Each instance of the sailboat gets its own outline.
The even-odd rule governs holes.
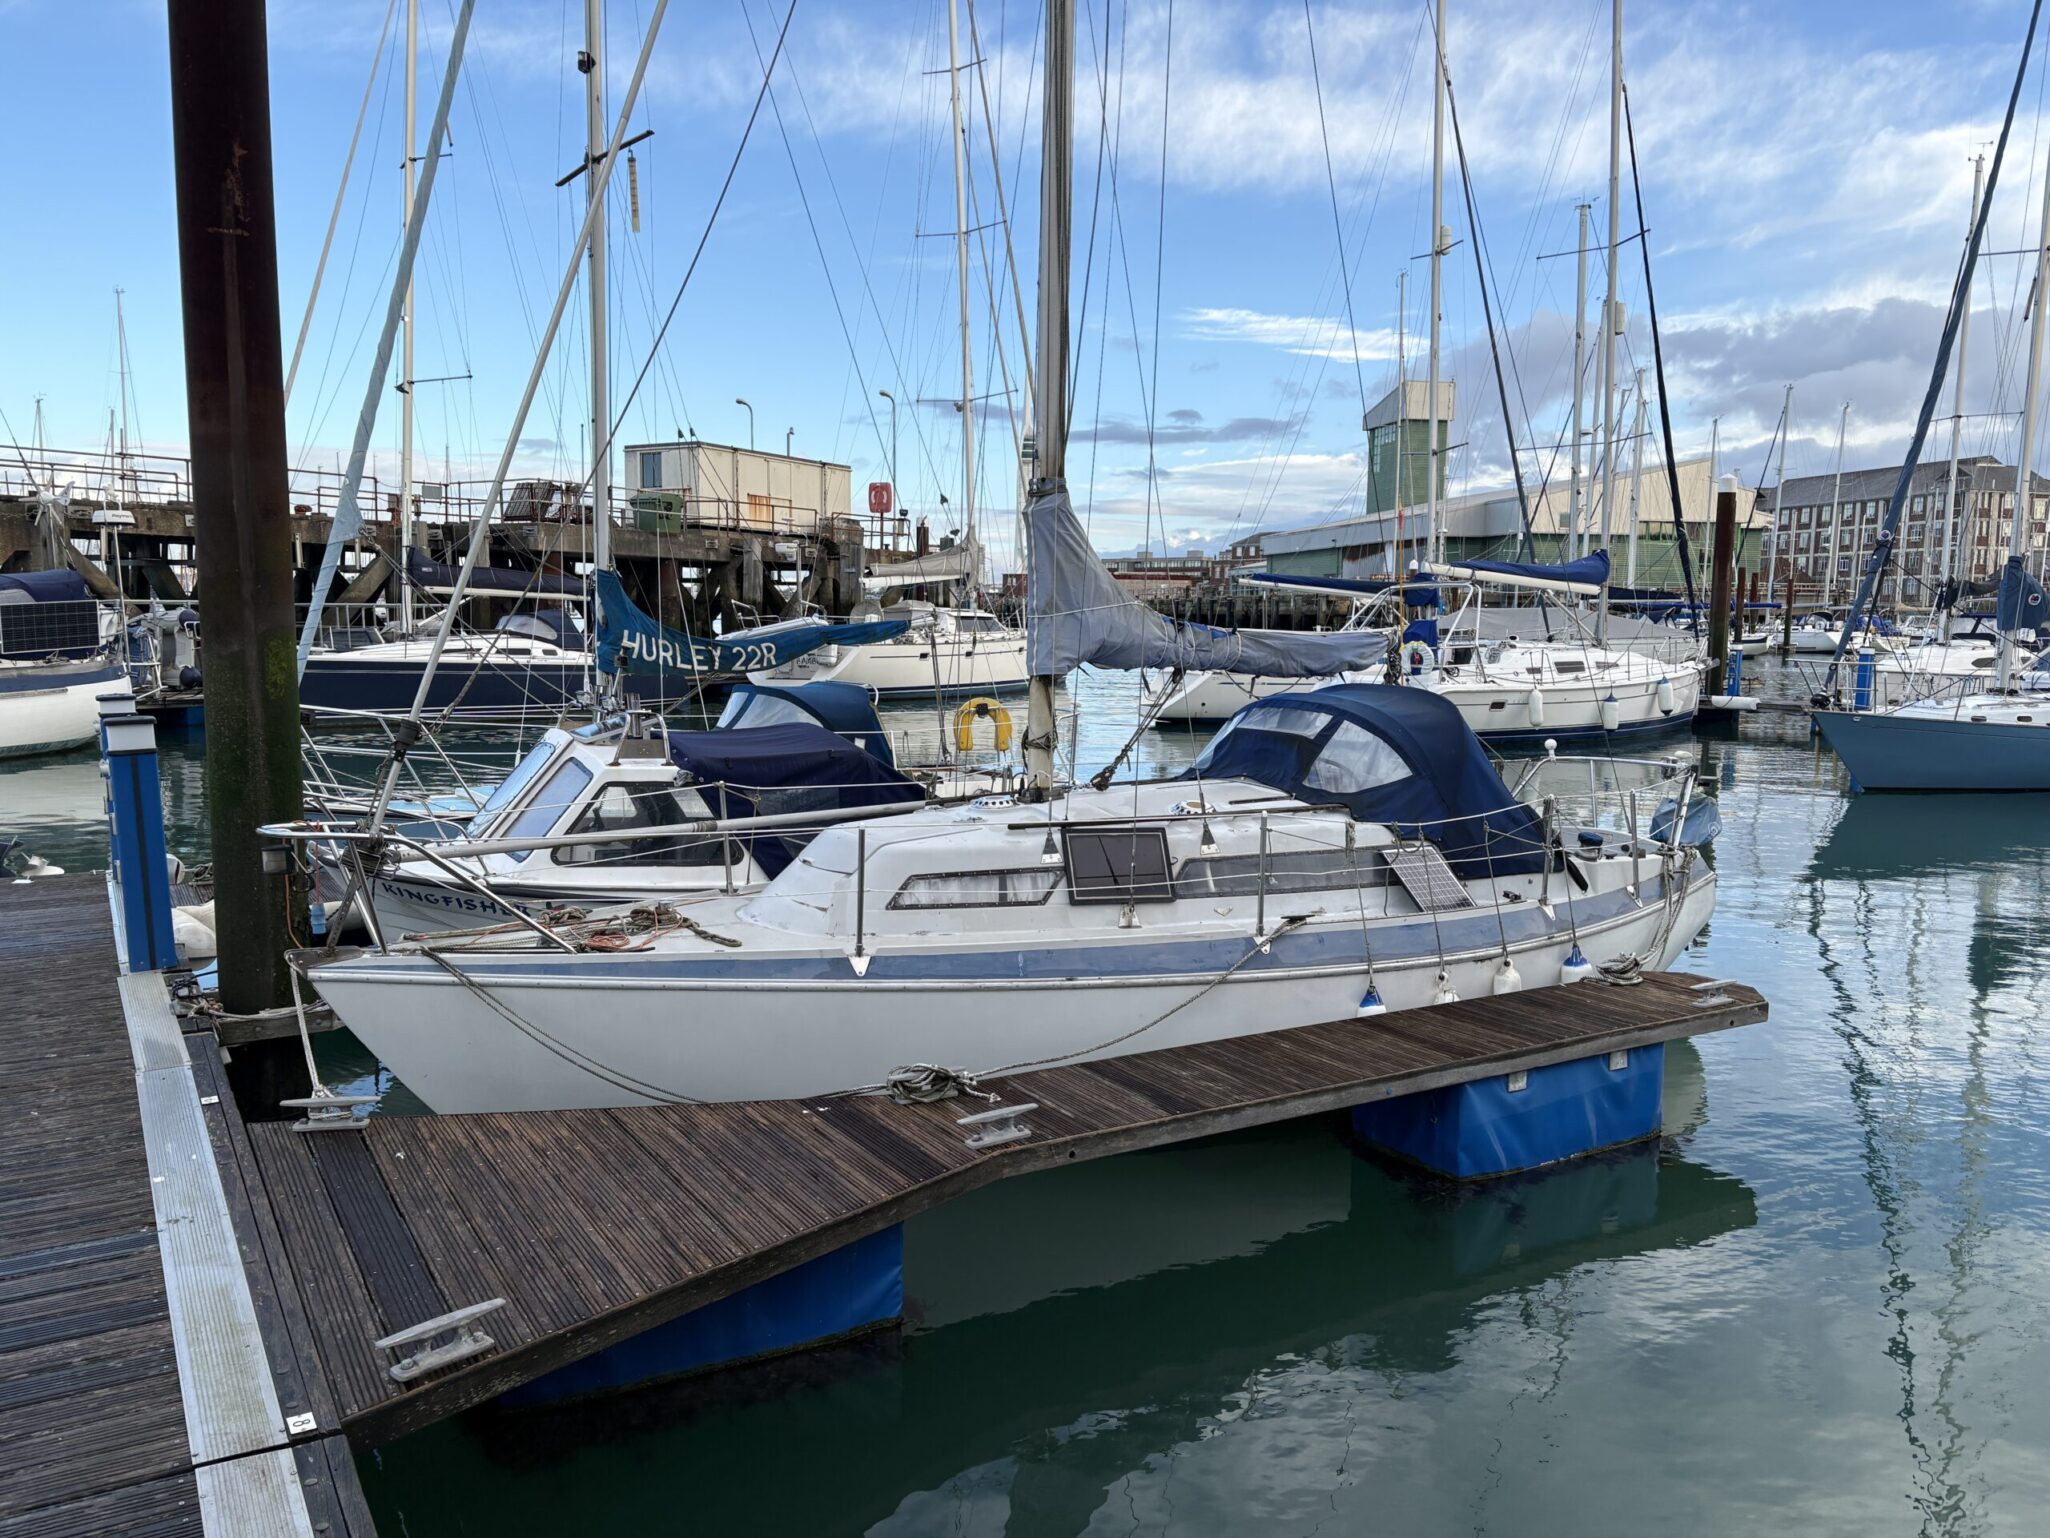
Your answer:
[[[439,1112],[782,1098],[874,1085],[913,1063],[996,1073],[1278,1030],[1354,1014],[1364,1019],[1477,992],[1572,982],[1605,965],[1667,965],[1696,935],[1714,905],[1715,873],[1669,830],[1686,827],[1692,771],[1646,835],[1558,825],[1551,812],[1517,801],[1453,705],[1426,690],[1352,684],[1278,696],[1245,709],[1180,778],[1063,784],[1053,764],[1053,683],[1074,666],[1224,668],[1325,677],[1364,665],[1383,648],[1380,636],[1339,633],[1271,638],[1173,623],[1132,600],[1094,554],[1065,484],[1074,19],[1072,0],[1052,0],[1045,31],[1037,458],[1027,511],[1029,684],[1025,791],[822,830],[763,890],[598,917],[578,927],[544,926],[304,959],[307,980],[406,1084]]]
[[[68,569],[0,575],[0,758],[69,751],[92,741],[97,733],[97,696],[128,687],[127,668],[105,638],[102,606],[93,598],[81,573]],[[62,522],[68,498],[39,494],[37,519]]]
[[[2039,297],[2050,292],[2050,170],[2046,174],[2035,267],[2028,361],[2008,552],[1999,587],[1993,688],[1921,699],[1884,711],[1817,710],[1814,721],[1849,772],[1855,789],[1870,791],[2050,791],[2050,705],[2041,694],[2017,687],[2017,634],[2050,625],[2050,594],[2022,565],[2025,533],[2035,504],[2033,464],[2046,337],[2046,307]],[[1929,392],[1872,560],[1868,562],[1847,629],[1855,633],[1892,547],[1904,498],[1961,322],[2027,64],[2025,49],[1967,252],[1956,282]]]
[[[961,390],[957,404],[962,436],[963,539],[960,545],[872,571],[864,577],[864,588],[880,592],[934,583],[959,589],[963,601],[950,606],[906,600],[892,606],[911,622],[906,635],[864,646],[829,647],[782,667],[749,674],[756,683],[791,684],[825,681],[860,685],[881,698],[936,696],[941,699],[1016,692],[1027,687],[1026,634],[973,601],[982,589],[982,552],[977,539],[977,483],[975,441],[975,381],[970,301],[969,226],[957,0],[947,0]]]

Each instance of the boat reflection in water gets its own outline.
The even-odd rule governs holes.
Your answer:
[[[1466,1359],[1490,1314],[1555,1308],[1554,1286],[1573,1272],[1705,1243],[1756,1224],[1756,1199],[1746,1184],[1684,1157],[1688,1131],[1703,1117],[1701,1062],[1688,1043],[1668,1047],[1665,1141],[1527,1178],[1462,1189],[1430,1182],[1352,1150],[1338,1120],[1308,1121],[1006,1181],[911,1222],[906,1229],[906,1296],[923,1322],[823,1361],[803,1358],[560,1409],[478,1413],[386,1447],[363,1472],[381,1523],[429,1531],[453,1489],[470,1524],[634,1531],[687,1508],[700,1531],[1075,1533],[1123,1502],[1122,1481],[1173,1480],[1164,1465],[1197,1442],[1230,1435],[1251,1404],[1291,1373],[1371,1373],[1396,1386],[1489,1364]],[[1334,1482],[1328,1467],[1303,1497],[1322,1505]]]

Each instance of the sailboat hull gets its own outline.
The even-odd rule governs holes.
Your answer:
[[[507,717],[525,713],[554,715],[580,698],[587,688],[587,671],[583,661],[523,663],[447,658],[435,673],[425,707],[430,713],[454,709],[458,715]],[[350,652],[310,657],[300,687],[301,706],[315,710],[405,714],[412,709],[424,668],[424,658],[353,658]]]
[[[1248,938],[1128,943],[1089,952],[880,952],[859,975],[842,952],[752,967],[746,958],[687,969],[651,956],[493,955],[462,960],[473,988],[422,957],[410,966],[330,964],[314,970],[313,983],[355,1033],[437,1113],[623,1106],[682,1096],[717,1101],[796,1098],[879,1082],[892,1068],[924,1060],[983,1072],[1052,1058],[1086,1061],[1351,1017],[1360,999],[1367,964],[1358,922],[1316,923],[1275,937],[1247,963]],[[1699,865],[1669,914],[1660,877],[1644,881],[1639,899],[1582,900],[1576,926],[1545,920],[1534,903],[1508,914],[1507,947],[1528,987],[1557,984],[1574,937],[1596,963],[1636,953],[1653,966],[1668,966],[1708,919],[1714,904],[1714,873]],[[1460,997],[1485,996],[1501,960],[1504,930],[1495,910],[1373,927],[1375,981],[1391,1010],[1431,1003],[1441,964]]]
[[[1972,721],[1966,713],[1944,714],[1816,712],[1815,720],[1823,736],[1849,772],[1857,790],[1880,792],[2050,792],[2050,701],[2042,709],[2005,721]]]
[[[97,696],[125,686],[127,673],[120,665],[100,664],[53,663],[0,665],[0,758],[64,752],[93,741],[97,734]]]

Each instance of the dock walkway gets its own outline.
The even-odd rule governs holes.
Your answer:
[[[78,1534],[368,1536],[373,1530],[331,1401],[306,1369],[314,1354],[285,1328],[294,1290],[275,1285],[276,1235],[260,1233],[233,1149],[240,1132],[210,1036],[181,1037],[161,975],[119,975],[105,881],[94,875],[0,885],[0,975],[6,994],[0,1038],[0,1414],[0,1536]]]
[[[989,1108],[973,1098],[909,1106],[869,1097],[430,1118],[372,1117],[362,1131],[301,1136],[276,1123],[252,1127],[252,1142],[345,1428],[377,1442],[491,1397],[1002,1177],[1755,1023],[1767,1015],[1762,997],[1745,987],[1661,974],[1631,988],[1602,984],[1534,991],[1021,1074],[995,1085],[1031,1135],[995,1146],[969,1147],[957,1119]],[[373,1340],[497,1298],[506,1303],[480,1321],[493,1349],[406,1385],[395,1382]]]

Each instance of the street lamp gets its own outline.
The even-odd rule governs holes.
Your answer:
[[[791,457],[792,453],[792,446],[794,438],[794,427],[786,428],[786,457]]]
[[[735,403],[744,407],[748,411],[750,451],[755,451],[754,410],[750,402],[743,398],[735,397]]]
[[[897,482],[897,404],[892,393],[886,389],[879,389],[877,395],[890,402],[890,420],[891,424],[890,441],[889,474],[891,489],[891,512],[897,512],[899,505]]]

